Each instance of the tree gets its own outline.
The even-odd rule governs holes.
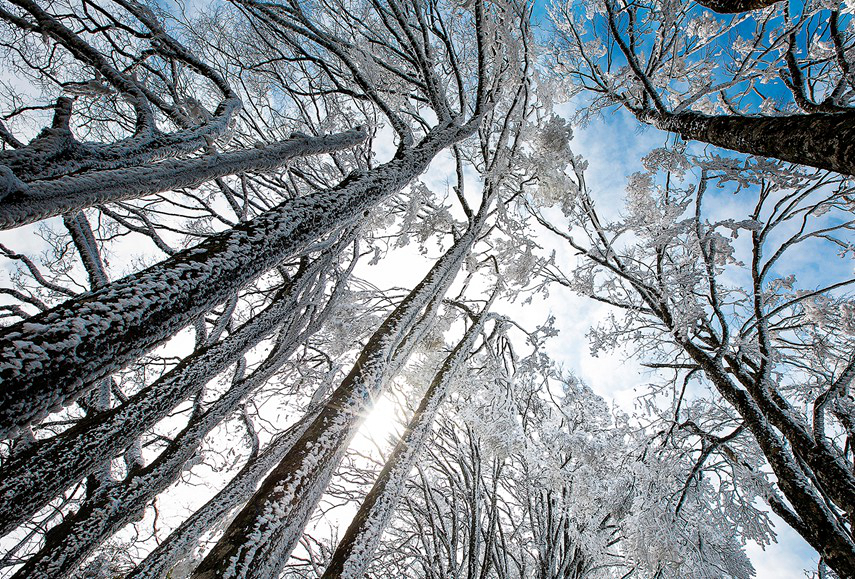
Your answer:
[[[853,370],[851,330],[849,320],[851,274],[827,275],[797,284],[804,272],[794,271],[786,259],[801,249],[830,260],[850,253],[852,182],[824,172],[800,171],[779,163],[711,157],[688,158],[680,150],[656,149],[644,159],[646,170],[629,178],[625,215],[607,220],[598,210],[585,185],[582,163],[573,160],[575,189],[566,192],[577,201],[566,208],[567,227],[556,225],[533,205],[529,207],[540,223],[562,238],[581,258],[570,274],[550,265],[543,272],[550,279],[616,308],[624,315],[591,332],[594,351],[628,341],[653,357],[653,367],[674,369],[672,404],[662,431],[687,430],[699,440],[698,469],[716,457],[728,465],[734,486],[742,478],[767,488],[762,494],[771,508],[818,551],[825,563],[843,577],[855,564],[852,534],[853,490],[847,407]],[[701,412],[686,410],[692,395],[688,385],[696,379],[717,392]],[[746,208],[743,215],[720,210],[723,194],[710,191],[713,186],[736,192]],[[733,445],[748,435],[752,443],[741,453]],[[763,461],[777,478],[773,484],[762,471]],[[751,238],[739,245],[734,240],[740,233]],[[701,168],[693,184],[691,166]]]
[[[143,368],[157,357],[139,358],[192,322],[196,330],[197,348],[177,364],[159,362],[161,376],[136,382],[136,393],[108,404],[45,440],[10,443],[11,453],[3,459],[4,530],[11,530],[57,498],[79,507],[72,513],[65,503],[47,524],[63,519],[46,533],[38,526],[27,536],[45,541],[18,572],[69,576],[119,528],[133,522],[193,461],[206,436],[229,419],[246,399],[252,399],[297,348],[306,348],[312,335],[335,315],[336,297],[348,281],[350,269],[333,276],[334,266],[377,202],[394,195],[429,164],[435,153],[481,128],[483,153],[472,147],[471,158],[485,158],[479,170],[502,172],[526,108],[525,55],[517,60],[515,33],[525,34],[526,13],[514,6],[489,8],[490,16],[517,22],[520,30],[508,31],[487,23],[483,5],[470,10],[441,6],[410,6],[396,16],[394,6],[366,6],[375,22],[403,31],[421,25],[427,36],[400,41],[394,36],[379,37],[389,57],[383,62],[374,41],[371,60],[399,65],[367,74],[367,50],[358,54],[350,47],[378,30],[331,4],[327,13],[343,19],[320,36],[312,19],[324,20],[320,12],[304,15],[296,4],[281,13],[261,5],[245,4],[223,16],[244,20],[245,47],[262,46],[265,50],[228,53],[206,44],[192,55],[238,63],[248,69],[231,76],[229,66],[206,69],[231,83],[252,73],[254,82],[241,98],[252,105],[253,114],[240,113],[230,136],[239,147],[221,153],[208,141],[203,157],[140,161],[127,176],[142,186],[136,194],[106,199],[114,204],[93,209],[93,214],[109,218],[112,230],[144,235],[168,256],[164,261],[113,283],[102,275],[89,293],[59,292],[71,300],[33,315],[13,309],[24,320],[3,330],[12,340],[6,349],[26,358],[29,345],[42,352],[42,379],[33,365],[15,369],[11,359],[4,382],[9,420],[6,433],[33,426],[44,435],[37,422],[58,405],[85,400],[94,385],[111,383],[110,376],[131,363]],[[434,312],[492,210],[489,201],[477,215],[470,210],[464,194],[462,165],[470,159],[469,147],[455,149],[460,169],[457,190],[466,225],[453,224],[451,233],[461,238],[452,262],[443,261],[432,282],[417,290],[401,327],[410,331],[388,371],[394,374],[432,323]],[[363,128],[328,139],[315,123],[336,129],[356,111],[373,124],[382,114],[398,134],[399,147],[393,158],[377,167],[368,153],[331,154],[333,165],[308,158],[278,175],[295,143],[325,143],[314,151],[331,153],[366,141],[369,131]],[[265,110],[258,105],[270,96],[254,87],[292,76],[301,82],[282,84],[296,103],[297,119],[279,125],[291,109]],[[105,461],[128,452],[127,471],[118,481],[108,473],[101,486],[87,482],[85,497],[72,489]],[[96,275],[98,256],[76,216],[66,220],[85,269]],[[195,520],[211,525],[228,505],[249,500],[253,484],[238,476],[239,483],[212,505],[219,515],[202,514]],[[100,188],[128,167],[86,166],[52,180],[87,178]],[[181,404],[191,404],[185,424],[165,438],[152,437],[152,429],[175,414]],[[97,50],[114,58],[110,34],[128,32],[108,6],[98,6],[111,23],[102,29],[108,41]],[[227,391],[212,401],[206,400],[206,384],[232,366],[235,374]],[[88,4],[44,18],[87,25],[92,18]],[[453,9],[477,27],[476,37],[465,39],[447,17]],[[251,362],[251,349],[278,333],[278,344],[262,363]],[[122,5],[151,31],[161,26],[150,12],[134,4]],[[178,194],[128,202],[135,195],[199,185],[200,193],[184,189]],[[147,465],[137,447],[147,439],[160,453]],[[429,192],[410,196],[416,214],[433,203]],[[207,221],[176,226],[173,218],[192,211]],[[256,132],[274,144],[247,147],[245,141]],[[445,96],[440,77],[457,83],[457,93]],[[95,113],[75,108],[78,126]],[[302,125],[318,136],[308,137],[286,129]],[[222,195],[235,217],[228,216],[213,194]],[[260,466],[246,470],[251,481],[265,474]],[[508,40],[501,51],[492,50],[501,34]],[[47,344],[63,333],[73,342]],[[38,269],[24,261],[33,277],[40,280]],[[27,291],[14,295],[33,306]],[[250,66],[254,57],[264,60],[257,71]],[[67,29],[61,38],[86,36]],[[307,113],[307,105],[330,112]],[[485,152],[494,147],[503,153],[492,157]],[[89,340],[79,345],[91,322]],[[181,42],[194,42],[188,31]]]
[[[720,532],[733,523],[714,498],[718,491],[709,485],[698,485],[675,514],[683,479],[693,466],[689,456],[651,443],[645,434],[637,438],[626,416],[613,416],[605,402],[572,376],[558,372],[551,361],[539,350],[520,358],[503,332],[493,332],[456,382],[453,395],[439,413],[437,423],[415,471],[406,484],[400,506],[369,569],[370,574],[435,577],[613,577],[631,573],[646,577],[745,577],[754,573],[736,538]],[[542,340],[549,330],[531,334]]]
[[[766,503],[823,555],[818,572],[843,573],[853,565],[852,375],[851,273],[796,271],[798,251],[851,253],[853,183],[838,174],[795,168],[773,159],[691,154],[677,141],[643,159],[647,171],[632,176],[623,214],[596,209],[566,121],[552,114],[558,84],[539,68],[525,1],[233,1],[187,13],[131,0],[7,0],[0,8],[0,60],[19,73],[19,83],[0,82],[0,228],[23,226],[0,247],[11,282],[0,289],[0,381],[0,531],[8,548],[0,559],[3,576],[251,577],[294,576],[563,577],[748,577],[754,573],[743,544],[772,541],[771,523],[760,505]],[[852,93],[848,17],[808,6],[735,15],[731,53],[718,20],[693,6],[593,3],[583,25],[574,4],[559,9],[551,72],[599,93],[582,119],[617,103],[646,120],[731,147],[846,171]],[[554,317],[532,330],[500,312],[548,291],[557,282],[626,314],[590,331],[594,349],[628,344],[661,374],[638,401],[643,411],[627,417],[549,359],[541,346],[557,332]],[[358,435],[377,401],[398,400],[401,438],[366,452]],[[579,255],[568,269],[540,252],[543,236],[535,220]],[[409,251],[420,282],[397,270],[378,283],[370,267]],[[841,134],[800,142],[806,122]],[[741,216],[716,188],[755,201]],[[339,541],[336,515],[343,506],[357,513]],[[720,69],[708,63],[725,52],[733,58]],[[756,23],[748,49],[738,38]]]
[[[370,338],[349,373],[325,402],[317,417],[253,495],[194,573],[194,577],[214,577],[235,575],[265,577],[279,573],[296,545],[310,517],[372,401],[383,393],[387,381],[407,359],[423,333],[432,323],[437,309],[460,269],[487,228],[487,220],[504,186],[502,181],[518,145],[518,136],[511,136],[517,116],[526,109],[525,84],[521,84],[512,99],[511,114],[503,118],[497,130],[505,142],[484,161],[486,176],[480,206],[474,214],[467,210],[467,228],[456,237],[453,244],[383,322]]]
[[[589,6],[570,2],[560,5],[554,14],[557,74],[566,76],[575,88],[590,94],[594,111],[617,105],[626,108],[640,121],[693,140],[749,154],[771,157],[850,175],[854,174],[855,113],[853,109],[853,65],[846,47],[852,42],[852,31],[840,23],[840,9],[806,5],[790,16],[788,4],[780,3],[764,11],[720,17],[701,12],[691,3],[658,3],[633,4],[603,0]]]
[[[166,576],[180,560],[187,558],[202,536],[220,523],[233,510],[246,501],[263,478],[284,456],[302,434],[316,416],[316,412],[308,412],[299,422],[278,436],[262,451],[258,451],[256,437],[253,450],[248,461],[236,476],[214,497],[189,517],[177,528],[155,549],[129,573],[127,577],[148,577],[154,579]]]
[[[342,51],[342,41],[331,32],[328,39],[306,29],[300,42],[314,46],[353,75],[354,87],[390,118],[401,139],[398,154],[386,164],[355,174],[335,187],[283,202],[278,206],[147,269],[2,330],[0,344],[5,356],[0,372],[6,385],[0,405],[5,435],[13,434],[21,427],[72,400],[96,382],[154,348],[205,311],[228,299],[236,290],[321,237],[358,219],[366,209],[399,191],[426,168],[438,152],[474,132],[486,112],[488,94],[500,72],[487,69],[484,30],[478,34],[481,57],[476,67],[474,104],[462,99],[454,116],[448,101],[436,101],[439,81],[434,79],[426,86],[410,82],[421,75],[431,79],[443,72],[418,55],[407,61],[419,69],[412,74],[396,70],[388,72],[395,82],[403,82],[413,93],[438,106],[439,122],[434,125],[415,115],[417,128],[404,123],[363,75],[356,62]],[[274,29],[287,45],[296,32],[275,27],[282,15],[267,14]],[[299,9],[293,16],[296,29],[313,24]],[[413,135],[419,129],[426,131],[420,141],[415,143]],[[454,71],[457,57],[445,52]],[[464,76],[460,70],[460,92],[465,95]],[[417,50],[418,44],[401,48],[405,52]],[[400,48],[389,46],[393,53]]]
[[[463,338],[448,355],[430,384],[406,429],[385,464],[373,487],[366,496],[326,568],[324,577],[363,577],[403,489],[404,483],[420,453],[432,426],[433,421],[449,390],[452,382],[466,360],[487,319],[487,313],[496,295],[495,290],[486,306],[473,320]]]
[[[205,385],[281,325],[286,313],[290,318],[290,333],[286,332],[281,349],[285,352],[299,344],[324,317],[311,321],[320,312],[314,311],[319,298],[314,294],[325,287],[325,273],[340,250],[341,244],[335,246],[296,274],[291,282],[278,291],[268,308],[255,314],[248,322],[234,331],[225,340],[201,349],[187,357],[177,366],[132,396],[121,405],[99,414],[96,420],[85,421],[49,439],[37,442],[16,455],[3,466],[0,487],[5,505],[0,516],[6,533],[35,513],[66,488],[83,478],[105,456],[117,456],[133,441],[166,417],[178,404],[200,392]],[[227,414],[235,410],[237,402],[233,401],[226,408]],[[270,364],[268,370],[276,370],[276,364]],[[248,378],[244,384],[253,384]]]
[[[326,304],[321,307],[326,280],[321,272],[332,269],[328,260],[319,259],[312,263],[314,267],[297,275],[289,288],[278,296],[288,308],[302,313],[283,324],[271,352],[251,373],[244,375],[243,368],[239,367],[228,390],[206,409],[195,409],[187,424],[169,443],[156,459],[148,465],[136,464],[122,481],[99,488],[82,502],[78,510],[46,534],[44,546],[15,574],[21,577],[43,574],[57,577],[69,575],[106,539],[139,516],[151,501],[177,479],[186,465],[196,454],[203,439],[264,384],[325,320],[337,306],[338,299],[343,290],[343,283],[337,284]],[[185,395],[188,386],[192,388],[194,384],[184,382]],[[115,446],[115,436],[107,442]],[[347,279],[347,271],[340,277]],[[103,453],[106,449],[102,446],[98,449]]]

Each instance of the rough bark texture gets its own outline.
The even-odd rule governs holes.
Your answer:
[[[385,320],[367,343],[351,371],[325,404],[318,417],[277,466],[233,522],[193,575],[197,579],[223,579],[233,577],[266,579],[279,573],[296,545],[307,522],[372,401],[382,394],[388,366],[405,335],[416,326],[420,315],[440,295],[445,293],[475,241],[487,215],[486,201],[470,228],[437,262],[423,279]]]
[[[290,327],[286,327],[268,358],[249,376],[235,381],[227,392],[202,413],[191,418],[190,422],[171,442],[152,464],[132,473],[124,480],[99,488],[81,504],[80,509],[46,534],[44,546],[15,574],[14,578],[35,577],[58,579],[71,576],[91,553],[116,532],[129,523],[140,518],[151,501],[178,479],[186,463],[193,458],[206,435],[231,414],[255,391],[271,378],[292,353],[319,327],[325,316],[320,316],[304,328],[299,320],[293,320]],[[311,295],[306,298],[315,301],[319,296]],[[332,303],[326,309],[327,315]]]
[[[317,414],[315,410],[307,413],[299,422],[277,437],[259,454],[251,458],[235,477],[216,495],[187,519],[177,528],[153,551],[127,575],[125,579],[161,579],[167,576],[170,571],[180,560],[191,556],[200,538],[223,520],[235,509],[250,499],[258,484],[285,455],[303,434]]]
[[[452,380],[467,357],[481,330],[487,314],[488,305],[445,360],[431,383],[414,415],[384,466],[374,485],[367,495],[339,544],[323,576],[327,579],[344,578],[362,578],[393,512],[411,470],[431,429],[434,418],[449,389]]]
[[[434,156],[441,150],[476,130],[479,118],[460,126],[452,124],[435,129],[418,145],[401,153],[389,162],[363,174],[354,175],[335,188],[285,202],[247,222],[219,234],[152,267],[67,302],[0,331],[0,379],[5,384],[0,396],[0,436],[14,435],[20,428],[73,400],[92,385],[162,343],[201,314],[230,298],[237,290],[320,237],[359,218],[363,212],[399,190],[425,170]]]
[[[190,159],[170,160],[139,166],[128,166],[108,170],[96,171],[29,183],[25,190],[8,195],[0,200],[0,229],[9,229],[58,215],[73,213],[95,205],[132,199],[171,190],[194,187],[213,179],[244,172],[267,172],[276,170],[295,158],[344,150],[363,142],[368,137],[364,131],[357,129],[342,133],[317,137],[299,136],[260,148],[233,151]]]
[[[775,158],[788,162],[805,165],[849,175],[855,175],[855,112],[832,114],[821,113],[770,117],[726,116],[709,116],[695,112],[665,113],[648,111],[638,114],[639,119],[660,129],[680,134],[685,139],[695,140],[744,153]]]
[[[279,326],[300,316],[296,308],[299,296],[318,273],[330,265],[330,259],[337,251],[331,250],[320,257],[277,293],[270,305],[222,341],[197,351],[180,362],[176,367],[117,407],[94,417],[83,419],[80,423],[52,438],[36,443],[11,459],[0,472],[0,534],[5,534],[28,519],[55,497],[93,471],[105,456],[115,457],[182,402],[192,397],[217,375],[239,359],[241,355],[267,337]]]
[[[696,0],[699,4],[716,12],[724,14],[732,14],[762,9],[771,6],[781,0]]]

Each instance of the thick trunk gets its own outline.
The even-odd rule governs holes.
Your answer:
[[[724,14],[732,14],[762,9],[771,6],[781,0],[696,0],[699,4],[716,12]]]
[[[180,525],[151,553],[127,575],[125,579],[161,579],[168,576],[169,572],[180,560],[190,557],[200,538],[225,519],[232,511],[248,501],[256,489],[258,484],[286,454],[307,429],[316,415],[317,411],[310,411],[299,422],[277,437],[257,456],[250,459],[237,475],[229,482],[227,486]]]
[[[430,431],[435,416],[448,391],[452,380],[467,357],[485,321],[489,304],[446,359],[431,383],[414,415],[386,463],[372,488],[368,493],[332,557],[323,577],[327,579],[342,578],[362,578],[391,516],[415,461],[419,455],[425,440]]]
[[[0,396],[0,436],[8,436],[63,405],[72,402],[93,383],[124,367],[179,331],[199,315],[234,295],[240,288],[322,236],[360,218],[363,212],[400,190],[424,170],[439,151],[470,134],[477,126],[477,118],[462,126],[452,125],[435,129],[416,147],[409,149],[382,166],[345,180],[337,187],[285,202],[281,205],[147,269],[72,300],[0,331],[0,380],[5,384]]]
[[[119,406],[91,419],[87,419],[53,438],[38,442],[11,459],[0,472],[0,535],[5,534],[27,520],[56,496],[94,470],[105,457],[115,457],[158,422],[183,401],[194,396],[212,379],[283,324],[297,318],[296,308],[299,295],[308,289],[319,273],[329,266],[345,240],[324,254],[297,276],[273,298],[271,304],[224,340],[191,354],[169,372]]]
[[[417,325],[420,314],[440,295],[445,293],[475,241],[486,216],[486,200],[473,225],[431,269],[425,277],[386,319],[368,342],[351,371],[325,404],[318,417],[266,480],[229,527],[192,576],[196,579],[223,579],[233,577],[264,579],[277,576],[287,561],[353,436],[374,400],[382,394],[387,370],[406,334]]]
[[[283,166],[291,159],[349,149],[366,140],[367,134],[361,130],[353,130],[342,133],[316,137],[301,136],[278,142],[262,148],[247,149],[188,159],[170,160],[138,166],[125,166],[109,170],[93,171],[52,179],[30,182],[24,190],[8,195],[0,200],[0,229],[9,229],[58,215],[77,212],[95,205],[133,199],[170,190],[194,187],[217,178],[244,172],[270,172]]]
[[[57,579],[67,577],[74,573],[90,554],[112,535],[126,525],[140,518],[153,499],[178,479],[186,464],[196,453],[205,436],[238,408],[242,402],[269,379],[310,334],[316,330],[334,305],[330,302],[324,314],[310,321],[308,328],[297,322],[283,329],[283,334],[267,359],[250,375],[234,382],[228,391],[203,413],[193,417],[187,427],[178,434],[152,464],[132,474],[123,481],[98,489],[84,501],[79,510],[47,533],[44,546],[16,573],[15,578],[34,577]],[[311,303],[319,297],[313,293],[305,298]]]
[[[835,114],[822,113],[767,117],[731,116],[709,116],[695,112],[669,113],[646,111],[638,114],[639,119],[660,129],[680,134],[685,139],[695,140],[744,153],[775,158],[788,162],[805,165],[849,175],[855,175],[855,111]]]

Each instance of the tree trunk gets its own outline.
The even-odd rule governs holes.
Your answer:
[[[258,484],[285,455],[303,434],[317,415],[317,410],[310,410],[300,421],[272,440],[260,454],[251,458],[236,476],[216,495],[180,525],[153,551],[127,575],[125,579],[161,579],[167,576],[177,562],[190,556],[200,538],[227,517],[234,509],[247,502],[255,491]]]
[[[687,341],[682,345],[701,368],[723,397],[736,409],[753,435],[777,479],[777,484],[793,508],[800,524],[793,527],[820,555],[829,566],[842,577],[851,576],[851,572],[855,567],[855,543],[848,531],[837,519],[833,506],[829,506],[799,465],[790,447],[784,440],[748,392],[733,383],[722,367],[691,342]]]
[[[240,288],[317,239],[360,218],[363,212],[400,190],[424,170],[439,151],[474,132],[480,120],[477,116],[462,126],[453,124],[434,129],[420,144],[397,155],[393,160],[368,172],[350,177],[334,188],[287,201],[245,223],[217,235],[154,266],[0,330],[0,380],[5,385],[0,395],[0,437],[14,435],[20,428],[77,398],[93,384],[128,364],[166,340],[198,316],[233,296]]]
[[[365,346],[351,371],[325,404],[318,417],[266,480],[229,527],[193,575],[194,579],[223,579],[233,577],[265,579],[277,576],[289,557],[357,429],[375,399],[382,394],[388,366],[406,333],[417,324],[420,313],[449,287],[476,240],[486,218],[488,202],[486,197],[478,214],[468,229],[437,262],[423,279],[384,321]]]
[[[392,514],[411,470],[431,429],[434,418],[449,389],[452,380],[467,357],[484,324],[490,304],[489,303],[445,360],[431,383],[414,415],[384,466],[377,480],[367,495],[338,546],[323,576],[325,579],[344,578],[362,578]]]
[[[727,14],[733,14],[762,9],[771,6],[781,0],[695,0],[701,5],[718,13]]]
[[[83,212],[79,212],[73,215],[63,215],[63,223],[68,231],[89,279],[89,283],[91,290],[109,284],[109,277],[105,268],[93,233],[89,222]],[[94,414],[98,415],[110,409],[111,394],[113,383],[112,378],[108,377],[102,380],[100,384],[93,390],[81,397],[81,402],[86,401],[81,406],[85,408],[87,415]],[[98,465],[89,476],[86,483],[87,496],[100,485],[106,484],[110,481],[111,473],[111,458],[105,458],[102,454]]]
[[[201,414],[192,417],[189,424],[176,436],[152,464],[130,475],[123,481],[98,489],[82,503],[79,510],[46,533],[44,546],[15,574],[14,578],[35,577],[57,579],[71,576],[92,552],[122,527],[140,518],[151,501],[178,479],[186,464],[197,452],[205,436],[238,408],[246,399],[269,379],[307,338],[318,329],[334,306],[334,299],[327,304],[324,313],[310,321],[308,327],[303,328],[300,320],[294,320],[286,327],[267,359],[250,375],[236,380],[227,392]],[[305,297],[309,303],[317,301],[316,291]]]
[[[639,119],[660,129],[680,134],[685,139],[695,140],[744,153],[775,158],[792,163],[806,165],[847,175],[855,175],[855,111],[835,114],[818,113],[769,117],[733,116],[729,115],[710,116],[695,112],[663,113],[652,111],[636,113]]]
[[[296,137],[258,148],[239,150],[188,159],[170,160],[139,166],[130,166],[84,173],[28,183],[25,189],[0,198],[0,229],[8,229],[66,213],[75,213],[86,208],[102,204],[133,199],[170,190],[195,187],[213,179],[244,172],[270,172],[282,167],[291,159],[345,150],[357,145],[368,137],[365,131],[358,129],[341,133],[316,137]]]
[[[348,241],[344,240],[324,254],[277,293],[268,307],[247,322],[223,341],[202,349],[182,360],[177,366],[119,406],[91,419],[83,419],[80,423],[52,438],[35,443],[10,460],[0,471],[0,535],[7,533],[36,513],[55,497],[90,473],[104,458],[117,456],[135,440],[160,421],[181,402],[194,396],[212,379],[284,323],[297,318],[296,308],[300,294],[306,291]]]

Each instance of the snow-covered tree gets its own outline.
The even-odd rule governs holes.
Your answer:
[[[266,577],[280,573],[290,555],[372,402],[382,395],[389,380],[406,361],[434,320],[437,309],[477,244],[492,227],[497,204],[501,205],[518,191],[516,159],[530,103],[526,71],[528,56],[522,49],[519,53],[503,50],[492,55],[512,90],[493,94],[494,104],[485,114],[478,145],[471,157],[482,178],[480,199],[476,210],[470,207],[463,190],[463,182],[458,183],[458,199],[464,219],[462,227],[452,226],[453,243],[421,280],[383,321],[364,346],[351,369],[325,402],[317,417],[262,484],[194,573],[194,577],[252,576]],[[491,18],[516,23],[523,38],[527,34],[526,13],[518,11],[514,5],[490,5]],[[478,35],[498,35],[498,30],[486,25],[485,8],[476,6],[472,12],[457,13],[473,17]],[[423,26],[419,7],[413,6],[411,15],[397,14],[398,26]],[[446,16],[438,12],[435,19]]]
[[[314,14],[304,13],[298,6],[282,15],[268,7],[247,5],[271,39],[279,41],[285,62],[294,51],[297,69],[320,57],[338,65],[326,73],[356,97],[369,100],[398,133],[399,151],[390,161],[367,170],[355,172],[339,184],[281,204],[149,268],[3,330],[0,343],[5,355],[1,372],[5,385],[1,402],[5,435],[75,398],[92,384],[141,356],[201,314],[227,299],[238,289],[323,236],[360,218],[365,210],[398,191],[424,170],[438,152],[474,132],[489,109],[503,65],[500,60],[493,61],[486,52],[490,31],[479,25],[472,61],[461,61],[443,31],[432,40],[437,45],[426,49],[417,37],[401,46],[389,36],[372,45],[373,57],[358,49],[364,33],[375,30],[366,19],[354,28],[346,21],[326,32],[312,31]],[[401,59],[397,52],[414,53],[400,64],[415,68],[380,67],[368,76],[365,65],[381,57],[379,49],[385,45],[391,59]],[[405,122],[397,111],[409,100],[427,105],[432,114],[414,109]],[[460,90],[450,96],[440,92],[439,76],[456,82]],[[378,27],[388,15],[384,9],[378,15]],[[368,134],[363,126],[354,131],[364,139]],[[479,21],[486,19],[479,8],[475,17]],[[347,15],[330,6],[330,13]]]
[[[689,498],[681,499],[681,486],[694,464],[688,455],[651,442],[643,430],[632,428],[624,415],[613,415],[605,401],[572,376],[560,373],[540,351],[518,359],[502,334],[490,333],[489,348],[481,348],[456,380],[449,403],[441,410],[423,456],[409,480],[400,505],[369,570],[371,576],[583,578],[620,577],[630,573],[643,577],[747,577],[753,573],[738,537],[721,531],[729,527],[728,514],[714,498],[719,491],[707,485],[691,489]]]
[[[765,9],[728,16],[712,14],[693,2],[657,1],[639,3],[609,0],[594,0],[582,2],[561,2],[555,7],[553,57],[557,75],[566,78],[574,89],[583,91],[593,104],[583,115],[608,107],[621,106],[643,122],[694,140],[745,153],[769,157],[851,175],[855,173],[855,111],[852,106],[855,95],[855,62],[851,49],[854,31],[847,13],[848,5],[838,2],[807,2],[795,8],[787,2],[774,3]]]
[[[703,469],[714,463],[720,487],[736,494],[757,494],[816,550],[828,566],[844,577],[855,564],[855,544],[852,537],[853,489],[850,386],[853,375],[851,270],[834,264],[852,253],[852,181],[821,171],[803,171],[778,162],[690,156],[672,148],[659,148],[643,159],[646,170],[630,176],[623,212],[604,215],[584,183],[584,161],[570,158],[575,203],[567,205],[563,219],[547,218],[543,209],[528,205],[539,222],[567,243],[579,258],[575,265],[548,265],[542,270],[545,277],[616,308],[610,319],[590,332],[593,352],[623,344],[652,358],[652,367],[672,370],[674,378],[651,395],[651,405],[664,398],[672,405],[662,414],[662,430],[669,439],[678,431],[697,440],[697,471],[687,481],[687,488],[701,483]],[[824,267],[821,273],[794,266],[806,254]]]
[[[532,34],[530,1],[486,0],[232,0],[207,6],[121,0],[0,0],[0,63],[14,74],[0,77],[0,227],[3,285],[0,289],[0,575],[7,577],[484,577],[747,577],[754,574],[743,545],[773,540],[768,505],[821,553],[820,571],[845,576],[855,563],[853,459],[851,277],[828,252],[850,256],[852,227],[852,21],[850,5],[703,0],[719,17],[691,3],[637,4],[592,0],[557,4],[549,36]],[[628,417],[546,356],[542,342],[558,332],[554,317],[531,331],[526,307],[557,282],[611,307],[616,313],[590,332],[594,351],[626,344],[661,376],[637,401],[644,412]],[[585,184],[584,161],[570,151],[571,125],[555,113],[558,95],[588,95],[576,117],[590,122],[609,107],[625,107],[642,121],[758,158],[673,145],[652,151],[626,188],[624,211],[600,210]],[[401,436],[364,451],[372,408],[396,400]],[[566,241],[578,260],[567,265],[542,253],[543,235]],[[826,255],[821,273],[805,265],[807,255]],[[807,171],[774,158],[822,168]]]
[[[106,203],[136,198],[183,187],[193,187],[210,180],[245,171],[266,172],[276,170],[293,158],[349,148],[361,142],[361,134],[319,136],[297,135],[265,147],[219,151],[232,136],[242,100],[220,73],[200,60],[170,35],[149,7],[134,1],[106,3],[88,11],[85,4],[57,4],[48,11],[33,1],[11,2],[12,10],[3,9],[0,16],[10,26],[4,41],[18,58],[9,63],[43,88],[39,100],[56,99],[52,123],[26,145],[5,127],[2,132],[7,149],[0,153],[4,185],[0,213],[4,229]],[[14,118],[41,105],[31,104],[16,107],[6,118]],[[220,97],[211,111],[203,103],[213,87]],[[207,153],[200,157],[186,158],[186,154]],[[83,109],[80,115],[73,114],[75,106]]]
[[[5,130],[10,182],[24,185],[3,198],[7,208],[42,185],[74,182],[87,191],[113,187],[118,195],[73,202],[70,188],[60,198],[73,203],[14,221],[14,225],[72,210],[64,220],[92,287],[82,295],[46,279],[33,259],[3,248],[7,257],[25,264],[20,277],[56,294],[42,303],[30,289],[9,293],[24,305],[6,309],[23,320],[4,329],[8,341],[4,365],[5,435],[25,431],[2,459],[3,532],[28,522],[52,501],[65,504],[24,538],[37,539],[52,525],[35,554],[21,555],[22,574],[68,575],[117,530],[140,517],[153,500],[188,468],[206,436],[231,418],[336,311],[357,255],[348,253],[353,238],[364,234],[373,206],[395,194],[426,168],[439,151],[487,125],[485,145],[504,151],[525,104],[522,35],[526,35],[527,11],[515,6],[368,5],[351,15],[332,2],[323,11],[245,3],[189,25],[132,2],[92,3],[41,6],[23,2],[5,12],[11,34],[46,43],[48,54],[36,43],[32,59],[21,59],[47,100],[81,84],[102,86],[55,105],[57,122],[28,146]],[[129,93],[141,92],[140,109],[156,104],[149,131],[180,142],[180,114],[192,109],[205,127],[214,122],[206,109],[212,87],[239,100],[226,119],[227,133],[207,135],[199,144],[135,157],[128,151],[106,158],[118,146],[144,147],[142,133],[121,137]],[[114,234],[144,236],[166,255],[163,261],[111,283],[98,253]],[[79,421],[72,411],[67,429],[40,426],[47,414],[78,399],[83,407],[98,384],[120,394]],[[177,363],[141,357],[191,323],[196,331],[196,349]],[[492,208],[489,201],[478,218],[467,206],[461,173],[457,189],[469,226],[447,232],[462,237],[454,261],[459,268]],[[87,481],[85,497],[73,490],[88,476],[126,451],[129,459],[119,481],[107,474],[101,487]],[[396,133],[397,152],[379,165],[362,143],[389,128]],[[56,164],[50,176],[27,174],[22,159],[37,149]],[[252,471],[252,482],[243,482],[226,511],[245,501],[269,466]],[[129,395],[122,394],[112,376],[125,375],[129,365],[142,371]],[[184,413],[190,408],[183,427],[152,438],[152,430],[163,421]],[[202,30],[232,24],[235,36],[206,43]],[[207,385],[228,370],[233,373],[229,386],[213,399]],[[421,204],[433,213],[432,193],[409,196],[416,215]],[[160,452],[147,465],[138,446],[143,438]],[[417,295],[437,306],[443,293],[432,285]],[[100,223],[94,233],[80,209],[98,204],[89,211]],[[61,166],[60,139],[77,166]],[[41,375],[27,352],[28,344],[41,354]],[[260,359],[254,348],[273,339],[273,349]],[[127,90],[106,86],[104,68]],[[457,152],[461,165],[470,159],[469,148]],[[302,158],[328,152],[330,161]],[[265,450],[259,456],[282,458],[281,453]],[[23,106],[11,118],[39,108]],[[79,139],[85,129],[97,142]],[[439,275],[444,288],[454,277]],[[136,196],[168,193],[135,201]]]

